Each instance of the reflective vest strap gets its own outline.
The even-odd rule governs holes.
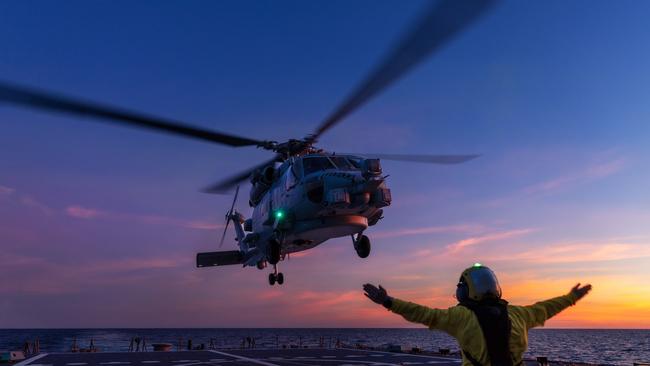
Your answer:
[[[471,310],[475,315],[481,328],[486,345],[491,366],[513,366],[512,356],[509,349],[509,342],[511,330],[511,325],[508,313],[507,302],[500,300],[479,303],[472,302],[459,304]],[[465,352],[468,359],[475,366],[480,365],[472,356]]]

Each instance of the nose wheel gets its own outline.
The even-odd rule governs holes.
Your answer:
[[[284,282],[284,277],[283,273],[279,272],[278,273],[277,266],[274,265],[274,272],[269,274],[268,280],[270,285],[273,286],[277,282],[278,285],[282,285]]]
[[[353,235],[352,238],[355,250],[360,258],[367,258],[369,255],[371,250],[371,246],[369,238],[363,234],[359,233],[356,238]]]

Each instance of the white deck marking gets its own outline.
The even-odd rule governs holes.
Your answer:
[[[24,366],[43,357],[47,356],[47,353],[43,353],[27,359],[13,365],[14,366]],[[50,366],[52,365],[47,365]]]
[[[281,366],[279,365],[260,360],[246,357],[242,356],[214,350],[209,350],[209,352],[215,353],[224,356],[232,357],[257,364],[267,366]]]
[[[360,358],[365,356],[359,355],[347,355],[343,357],[350,358]]]
[[[99,363],[101,365],[120,365],[129,364],[132,362],[122,361],[113,361],[109,362],[105,362]]]
[[[71,366],[76,366],[87,365],[87,363],[85,362],[74,362],[70,363],[66,363],[66,365]]]
[[[180,363],[195,362],[199,362],[199,360],[175,360],[170,362],[176,363]]]
[[[424,358],[438,360],[446,362],[455,363],[460,363],[463,361],[457,358],[451,357],[431,356],[425,355],[421,355],[406,353],[408,354],[400,353],[395,353],[383,351],[379,351],[373,350],[372,352],[377,354],[381,354],[397,356],[406,356]],[[365,351],[353,349],[345,349],[348,351],[354,351],[363,352]]]
[[[141,363],[150,364],[156,363],[160,363],[160,361],[156,360],[143,360],[145,361],[141,361]]]
[[[399,366],[402,364],[392,363],[388,363],[378,362],[367,360],[346,360],[344,361],[348,363],[347,364],[339,365],[340,366],[348,365],[349,366],[359,366],[359,364],[371,365],[378,366]],[[341,362],[344,360],[338,359],[328,359],[324,360],[318,360],[321,362]]]

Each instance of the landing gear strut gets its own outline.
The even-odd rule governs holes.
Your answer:
[[[355,250],[360,258],[367,258],[369,255],[371,250],[371,246],[369,238],[361,233],[359,233],[356,238],[352,234],[352,238]]]
[[[268,247],[268,262],[273,265],[277,264],[280,260],[281,254],[281,247],[280,242],[275,239],[270,239]]]
[[[277,281],[278,285],[282,285],[284,282],[284,278],[283,273],[277,271],[277,265],[274,265],[274,272],[269,274],[269,283],[272,287]]]

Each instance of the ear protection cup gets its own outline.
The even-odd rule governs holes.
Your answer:
[[[469,298],[469,290],[468,286],[464,281],[460,281],[457,286],[456,293],[456,297],[459,302],[465,302],[470,299]]]

